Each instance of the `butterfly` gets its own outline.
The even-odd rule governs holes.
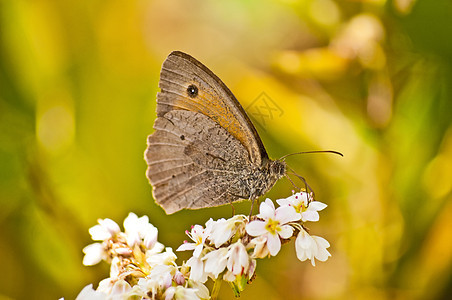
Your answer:
[[[277,181],[286,174],[287,167],[284,159],[274,160],[270,159],[259,135],[243,108],[229,89],[216,75],[200,62],[188,54],[175,50],[164,60],[160,75],[159,87],[161,91],[157,93],[157,116],[153,127],[155,131],[148,136],[145,157],[148,167],[146,173],[148,179],[153,188],[153,196],[156,202],[169,214],[185,209],[197,209],[222,205],[245,199],[253,201],[271,189]]]

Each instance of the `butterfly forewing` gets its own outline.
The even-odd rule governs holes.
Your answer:
[[[251,161],[256,165],[260,165],[264,157],[268,157],[259,135],[240,104],[222,81],[217,76],[201,63],[192,57],[179,51],[175,51],[170,54],[163,64],[160,79],[159,86],[161,89],[157,96],[157,112],[158,116],[162,116],[167,112],[176,109],[182,109],[201,113],[209,117],[216,122],[242,143],[249,153]],[[188,96],[187,89],[191,86],[197,87],[197,95],[194,97]]]

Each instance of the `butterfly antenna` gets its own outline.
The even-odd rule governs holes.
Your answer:
[[[321,153],[329,153],[338,155],[343,157],[344,155],[341,153],[337,151],[331,150],[319,150],[315,151],[306,151],[293,153],[285,155],[278,160],[282,160],[289,156],[301,154]]]

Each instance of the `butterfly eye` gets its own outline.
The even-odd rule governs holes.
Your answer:
[[[192,98],[196,97],[198,94],[198,88],[194,85],[189,85],[187,89],[187,91],[188,95]]]

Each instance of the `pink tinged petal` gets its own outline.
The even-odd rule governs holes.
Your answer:
[[[281,223],[279,224],[285,224],[289,222],[300,220],[301,216],[297,213],[296,212],[294,208],[290,206],[284,206],[277,209],[276,208],[275,219],[277,220]]]
[[[266,222],[257,220],[251,222],[246,225],[246,231],[249,235],[254,236],[258,236],[266,233],[267,231],[265,228]]]
[[[273,202],[269,199],[268,198],[265,200],[266,201],[261,203],[259,212],[261,212],[257,215],[261,218],[266,219],[274,217],[275,213],[275,208]]]
[[[83,248],[82,252],[86,254],[85,255],[83,259],[83,265],[88,266],[94,265],[100,262],[101,261],[104,254],[104,249],[102,244],[98,243],[93,243]]]
[[[268,233],[267,236],[267,246],[269,251],[272,256],[274,256],[280,251],[281,247],[281,242],[279,237],[278,234],[273,235],[273,234]]]
[[[196,244],[194,243],[184,243],[175,250],[177,251],[181,251],[194,250],[196,248]]]
[[[282,230],[278,231],[279,236],[284,239],[287,239],[291,237],[293,233],[293,229],[292,226],[288,225],[283,225],[280,227],[281,229]]]
[[[174,280],[176,284],[180,285],[184,285],[185,283],[185,278],[183,274],[179,271],[176,271],[176,272],[174,276]]]
[[[314,201],[310,203],[308,207],[308,210],[311,210],[320,211],[326,208],[327,206],[327,205],[321,202],[317,201]]]
[[[241,266],[242,266],[244,270],[247,270],[249,265],[249,256],[245,247],[242,243],[240,243],[239,256],[239,262]]]
[[[256,267],[257,263],[255,259],[251,259],[248,272],[248,280],[251,280],[254,274]]]
[[[239,275],[243,273],[243,271],[248,269],[249,263],[249,257],[245,247],[241,242],[236,242],[236,243],[232,245],[229,251],[229,257],[227,265],[228,270],[232,272],[235,275]]]
[[[318,215],[317,211],[310,210],[306,210],[306,211],[301,213],[302,220],[303,222],[310,221],[314,222],[319,220],[319,213]]]

